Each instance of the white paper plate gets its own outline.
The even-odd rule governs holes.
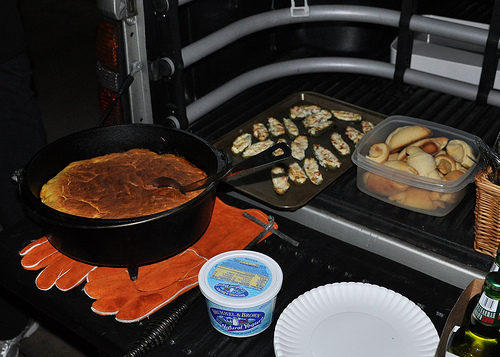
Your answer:
[[[420,308],[407,298],[391,290],[371,284],[350,282],[330,284],[313,289],[300,296],[290,303],[277,320],[274,337],[274,347],[276,357],[315,356],[355,357],[359,356],[430,357],[434,356],[439,340],[437,332],[432,322]]]

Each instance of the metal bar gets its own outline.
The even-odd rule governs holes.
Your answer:
[[[144,11],[142,1],[137,1],[137,15],[126,19],[122,21],[122,25],[126,50],[126,60],[129,68],[129,72],[132,72],[135,63],[141,63],[141,70],[135,75],[135,79],[132,83],[129,89],[129,93],[131,114],[131,119],[132,123],[153,123],[151,102],[150,93],[148,68],[147,64],[146,41]]]
[[[268,217],[269,223],[267,224],[259,220],[253,216],[246,212],[243,212],[243,216],[251,220],[256,223],[265,228],[264,232],[263,230],[264,235],[269,231],[276,235],[280,238],[287,242],[295,247],[299,246],[299,242],[298,242],[292,238],[281,232],[273,228],[274,221],[274,217],[270,215]]]
[[[288,9],[276,10],[252,16],[236,22],[182,49],[182,56],[185,66],[189,65],[246,35],[265,29],[293,23],[321,21],[351,21],[398,27],[400,22],[400,12],[381,8],[344,5],[327,5],[323,6],[311,6],[309,17],[291,17]],[[186,113],[189,125],[213,109],[247,89],[270,80],[294,75],[324,72],[352,73],[369,75],[392,79],[394,75],[394,66],[386,63],[354,58],[336,58],[332,57],[301,60],[292,60],[255,69],[237,77],[187,106]],[[410,20],[409,27],[411,31],[419,31],[482,46],[487,42],[488,30],[428,17],[413,15]],[[415,85],[453,95],[470,100],[477,100],[478,86],[409,69],[404,71],[403,78],[404,83]],[[486,103],[495,106],[500,106],[500,92],[492,89],[486,95]]]
[[[188,67],[199,60],[237,40],[255,32],[275,27],[297,23],[328,21],[345,21],[367,23],[398,28],[400,20],[400,12],[393,10],[373,7],[344,5],[317,5],[310,7],[310,14],[306,17],[291,17],[288,9],[275,10],[251,16],[229,25],[183,48],[182,53],[184,65]],[[488,30],[478,28],[465,25],[418,15],[412,15],[409,26],[411,31],[431,34],[483,46],[485,46],[488,34]]]
[[[243,74],[235,78],[187,106],[186,112],[190,125],[204,115],[235,96],[256,85],[275,79],[296,75],[327,72],[334,73],[346,73],[359,74],[380,77],[393,80],[395,66],[385,62],[354,58],[347,58],[326,57],[322,58],[312,58],[286,61],[261,67]],[[422,87],[474,101],[477,95],[478,87],[479,86],[411,69],[407,69],[403,78],[405,83]],[[486,102],[491,105],[500,107],[500,91],[491,89]]]
[[[294,17],[290,16],[290,9],[283,9],[271,11],[251,16],[229,25],[183,48],[182,53],[183,61],[186,68],[201,59],[237,40],[252,33],[271,28],[296,23],[327,21],[347,21],[371,23],[397,27],[399,22],[400,13],[397,11],[372,7],[357,6],[328,5],[324,6],[310,6],[310,14],[306,17]]]
[[[409,26],[412,15],[416,12],[417,4],[417,0],[403,0],[399,26],[398,40],[397,45],[397,54],[395,64],[395,72],[394,79],[400,86],[403,82],[403,79],[406,69],[410,68],[413,47],[414,33],[411,31]]]
[[[500,35],[500,1],[496,0],[494,3],[493,13],[486,46],[484,53],[481,75],[478,89],[477,102],[481,104],[486,103],[488,93],[493,87],[497,71],[499,58],[498,55],[498,46]]]

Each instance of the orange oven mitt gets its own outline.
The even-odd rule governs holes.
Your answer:
[[[204,235],[191,247],[173,257],[157,263],[139,267],[138,278],[132,281],[126,268],[96,267],[75,261],[63,255],[52,247],[44,237],[34,242],[21,251],[23,267],[30,270],[45,269],[37,276],[36,283],[40,289],[46,290],[55,285],[61,290],[67,290],[77,285],[86,278],[87,282],[84,289],[88,296],[95,299],[91,309],[99,315],[116,315],[117,320],[123,322],[134,322],[144,319],[180,295],[196,286],[198,282],[197,275],[203,264],[212,257],[223,252],[242,249],[264,230],[261,226],[244,217],[243,211],[266,223],[268,218],[262,211],[255,209],[243,210],[227,205],[217,198],[212,219]],[[277,224],[272,225],[277,230]]]
[[[60,291],[67,291],[77,286],[85,280],[89,272],[98,267],[74,260],[62,254],[49,243],[47,239],[43,237],[29,244],[19,253],[22,257],[21,264],[26,270],[38,270],[43,269],[38,275],[35,281],[36,286],[41,290],[48,290],[55,285]]]

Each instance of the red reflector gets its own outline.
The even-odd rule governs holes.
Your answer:
[[[116,95],[116,93],[102,86],[99,86],[98,93],[98,103],[100,115],[101,118],[105,114],[109,107],[112,103]],[[124,115],[121,105],[121,101],[122,100],[118,99],[113,108],[109,114],[107,118],[103,123],[102,126],[114,125],[119,124],[125,124]]]
[[[119,72],[119,25],[106,19],[102,19],[97,25],[96,46],[96,55],[98,60],[102,66],[112,71]]]

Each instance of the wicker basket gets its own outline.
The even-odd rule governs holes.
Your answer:
[[[476,191],[475,222],[474,232],[475,236],[474,249],[479,252],[495,257],[500,243],[500,186],[492,183],[488,178],[488,173],[483,169],[475,175]]]

